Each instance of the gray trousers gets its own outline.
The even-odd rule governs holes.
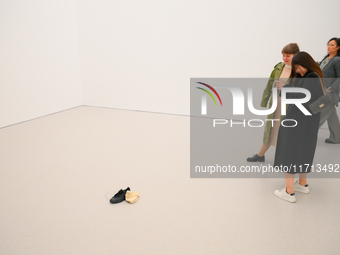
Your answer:
[[[330,133],[330,137],[328,139],[335,143],[340,143],[340,123],[334,103],[332,105],[325,109],[321,112],[320,123],[319,127],[321,127],[327,119],[327,121]]]

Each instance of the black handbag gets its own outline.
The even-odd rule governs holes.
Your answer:
[[[333,103],[329,96],[327,95],[326,95],[323,84],[320,78],[322,88],[324,95],[320,97],[316,100],[313,103],[309,104],[309,108],[313,114],[316,114],[320,112],[324,109],[333,104]]]
[[[314,103],[309,104],[309,107],[312,113],[315,114],[319,113],[320,112],[324,109],[331,105],[332,103],[331,99],[326,95],[323,95],[313,102]]]

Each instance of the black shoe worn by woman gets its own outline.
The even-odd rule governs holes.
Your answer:
[[[265,156],[261,156],[263,157],[257,155],[256,153],[253,157],[248,157],[247,160],[249,162],[258,162],[256,161],[260,162],[264,162],[265,160]]]

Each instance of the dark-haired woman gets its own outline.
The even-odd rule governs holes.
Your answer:
[[[284,118],[285,122],[285,126],[280,126],[275,157],[274,167],[285,172],[285,179],[286,185],[283,189],[273,192],[276,196],[289,202],[296,202],[294,191],[305,193],[309,193],[309,188],[307,182],[307,173],[311,171],[311,167],[313,162],[316,146],[320,120],[320,113],[310,115],[306,115],[294,104],[290,104],[288,108],[286,116]],[[292,70],[289,82],[283,89],[287,87],[295,87],[307,89],[312,94],[308,103],[301,104],[310,112],[308,105],[323,95],[323,89],[322,72],[319,66],[309,54],[305,52],[300,52],[293,57],[292,64]],[[300,93],[287,93],[286,98],[304,98],[306,94]],[[299,172],[299,180],[294,183],[294,175]]]
[[[272,106],[273,100],[271,95],[273,87],[279,87],[286,83],[291,73],[291,63],[293,56],[300,51],[299,46],[295,43],[291,43],[282,48],[282,56],[283,62],[278,63],[274,68],[271,74],[268,82],[263,94],[261,102],[261,107],[266,107],[269,101],[269,108],[273,107]],[[248,162],[254,162],[258,161],[263,162],[265,161],[265,152],[269,149],[271,145],[276,146],[278,133],[280,122],[276,121],[272,123],[273,122],[268,121],[265,127],[263,138],[263,143],[258,153],[251,157],[246,158]],[[279,119],[282,121],[283,117],[281,114],[281,107],[280,96],[278,99],[277,106],[275,112],[267,116],[267,120]],[[281,83],[277,83],[274,81],[281,81]]]
[[[323,73],[325,84],[326,89],[327,87],[327,94],[331,97],[333,104],[321,112],[320,127],[327,120],[328,125],[330,133],[330,137],[325,140],[326,143],[335,144],[340,143],[340,125],[339,118],[335,106],[338,106],[339,97],[340,75],[340,38],[332,38],[328,41],[327,48],[328,53],[325,57],[320,63],[320,67]]]

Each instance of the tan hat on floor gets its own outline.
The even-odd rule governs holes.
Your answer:
[[[134,203],[138,201],[137,200],[139,199],[139,194],[140,193],[136,192],[127,191],[125,196],[125,200],[130,203]]]

